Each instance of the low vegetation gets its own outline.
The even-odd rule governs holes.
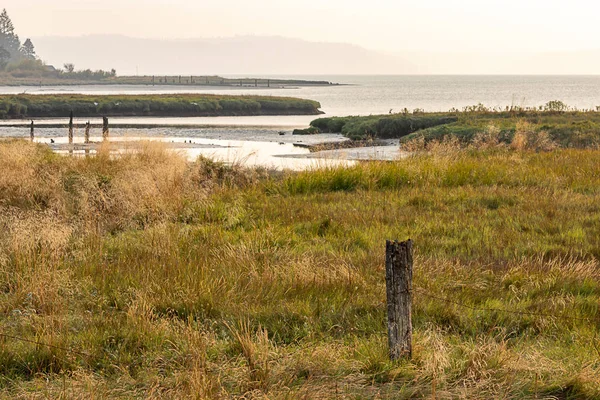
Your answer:
[[[401,138],[404,143],[420,138],[426,142],[432,141],[437,142],[447,137],[453,137],[465,144],[470,144],[476,140],[477,134],[495,131],[499,141],[506,144],[513,142],[515,134],[523,123],[528,124],[529,129],[541,135],[546,135],[559,146],[582,148],[600,146],[600,112],[596,110],[575,110],[559,101],[552,101],[539,108],[527,109],[520,108],[490,109],[480,105],[466,108],[460,111],[455,110],[445,113],[425,113],[419,109],[411,113],[406,110],[399,114],[377,116],[320,118],[312,122],[311,126],[319,132],[328,132],[341,133],[352,139],[383,138]]]
[[[83,397],[168,398],[572,398],[600,398],[600,151],[576,149],[532,150],[526,146],[494,146],[464,149],[447,140],[398,162],[361,164],[346,168],[324,168],[298,173],[274,173],[218,164],[202,158],[193,163],[155,144],[142,143],[133,151],[115,159],[102,147],[96,157],[74,158],[55,155],[43,146],[20,141],[0,142],[0,332],[0,393],[7,398],[79,398]],[[409,238],[415,241],[414,359],[395,363],[388,361],[385,317],[384,240]]]
[[[409,115],[397,115],[358,117],[357,116],[345,117],[336,117],[320,118],[311,122],[311,128],[322,133],[342,133],[347,137],[354,140],[359,140],[369,138],[379,138],[383,139],[392,138],[399,138],[423,129],[435,126],[449,124],[458,120],[457,116],[439,114]]]
[[[78,117],[119,116],[178,116],[277,115],[306,115],[319,114],[320,103],[314,101],[291,98],[264,96],[239,96],[196,94],[144,95],[44,95],[22,95],[0,95],[0,118],[9,118],[68,117],[71,111]]]

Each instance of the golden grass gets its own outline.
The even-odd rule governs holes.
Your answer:
[[[496,146],[492,127],[479,139],[482,150],[456,148],[450,141],[429,148],[430,152],[392,163],[370,163],[347,168],[327,168],[269,178],[262,172],[229,167],[203,159],[192,163],[156,144],[145,144],[115,158],[107,148],[94,158],[57,157],[42,146],[17,141],[0,143],[0,212],[0,333],[12,336],[0,338],[0,396],[7,398],[284,398],[600,398],[600,345],[598,315],[600,300],[600,151],[591,150],[518,151]],[[414,360],[392,363],[387,356],[383,255],[385,239],[409,238],[416,242],[414,313]],[[540,316],[502,313],[497,308],[544,314]],[[15,340],[15,336],[56,346],[51,347]],[[427,294],[453,300],[446,303]]]

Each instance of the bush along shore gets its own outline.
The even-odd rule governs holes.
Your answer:
[[[400,139],[403,144],[418,139],[424,142],[438,141],[453,138],[464,144],[470,144],[477,140],[482,131],[496,136],[501,143],[509,144],[513,142],[516,133],[526,124],[530,130],[541,137],[545,137],[562,147],[574,147],[581,148],[600,146],[600,110],[579,110],[571,108],[559,101],[552,101],[541,107],[533,108],[517,108],[491,109],[481,105],[466,107],[462,110],[453,110],[443,113],[426,113],[421,110],[386,115],[319,118],[313,121],[308,129],[298,130],[296,134],[340,133],[353,140],[378,139]]]
[[[69,115],[72,110],[78,117],[121,116],[185,117],[208,116],[244,116],[267,115],[316,115],[322,113],[319,109],[320,103],[310,100],[282,97],[260,96],[238,96],[195,94],[157,95],[73,95],[6,95],[0,96],[0,119],[15,119],[49,117],[64,117]]]

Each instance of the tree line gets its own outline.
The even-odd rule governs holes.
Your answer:
[[[19,36],[16,32],[15,27],[6,9],[3,9],[0,15],[0,72],[7,72],[14,77],[23,78],[41,76],[62,79],[95,80],[100,80],[116,76],[116,70],[107,71],[99,70],[93,71],[89,69],[83,70],[75,70],[75,66],[71,63],[65,63],[62,69],[58,69],[48,65],[41,61],[37,55],[33,42],[28,37],[22,44]]]
[[[34,46],[32,42],[28,37],[23,44],[17,34],[16,34],[14,25],[7,12],[5,8],[0,15],[0,69],[5,69],[9,63],[18,63],[24,60],[33,60],[37,59]]]

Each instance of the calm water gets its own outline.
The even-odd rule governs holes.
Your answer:
[[[172,86],[168,87],[110,86],[95,86],[27,88],[0,87],[0,93],[75,93],[104,94],[182,93],[253,94],[300,97],[320,101],[326,114],[338,116],[353,115],[386,114],[391,110],[422,108],[428,111],[442,111],[482,103],[491,107],[503,107],[509,105],[532,106],[542,105],[551,100],[559,100],[579,108],[594,108],[600,105],[600,76],[281,76],[281,78],[316,79],[345,84],[340,86],[273,89],[200,87]],[[244,124],[255,124],[304,125],[313,117],[260,117],[254,118],[242,117],[238,120]],[[231,120],[221,117],[207,119],[213,123],[232,124]]]
[[[262,167],[272,169],[281,169],[302,170],[326,166],[351,165],[355,163],[342,157],[335,157],[326,155],[318,158],[304,157],[310,154],[308,149],[295,146],[291,141],[274,142],[250,140],[235,140],[192,137],[185,137],[183,132],[178,132],[176,136],[167,137],[163,136],[144,136],[151,132],[133,130],[127,135],[111,136],[111,142],[114,147],[111,151],[115,154],[120,154],[137,151],[139,147],[134,143],[142,140],[163,142],[174,147],[174,151],[186,156],[191,162],[201,156],[232,164],[242,164],[249,167]],[[56,152],[67,155],[86,156],[85,150],[68,151],[62,146],[69,142],[65,136],[51,136],[56,141],[52,145],[49,137],[40,137],[35,140],[39,143],[45,143],[53,147]],[[97,143],[101,142],[102,138],[98,136],[92,136],[91,141]],[[83,143],[83,138],[79,136],[73,141],[77,144]],[[192,142],[193,145],[180,146],[184,143]],[[94,154],[95,150],[91,150],[89,154]]]
[[[299,97],[319,101],[327,116],[385,114],[405,108],[412,109],[421,108],[427,111],[442,111],[482,103],[490,107],[504,107],[508,105],[537,106],[552,100],[560,100],[579,109],[594,109],[600,105],[600,76],[280,76],[285,78],[325,80],[342,84],[338,86],[267,89],[263,88],[232,88],[172,86],[167,87],[135,86],[19,87],[0,87],[0,93],[13,94],[26,92],[31,94],[56,93],[107,94],[187,93],[246,94]],[[306,160],[293,160],[308,151],[292,146],[298,142],[340,140],[340,137],[291,137],[291,129],[298,127],[306,127],[316,116],[259,116],[253,117],[147,118],[111,118],[112,123],[156,125],[153,129],[110,130],[113,137],[142,136],[161,137],[165,140],[206,140],[217,147],[186,150],[190,156],[207,155],[230,162],[242,161],[248,165],[262,165],[281,168],[305,169],[311,164]],[[0,121],[0,136],[29,136],[28,128],[8,128],[1,125],[29,122],[28,121]],[[53,137],[59,142],[65,140],[66,128],[37,129],[37,135],[43,141]],[[95,123],[100,123],[100,119],[91,119]],[[286,135],[280,136],[280,131],[285,131]],[[45,121],[56,123],[56,119]]]

